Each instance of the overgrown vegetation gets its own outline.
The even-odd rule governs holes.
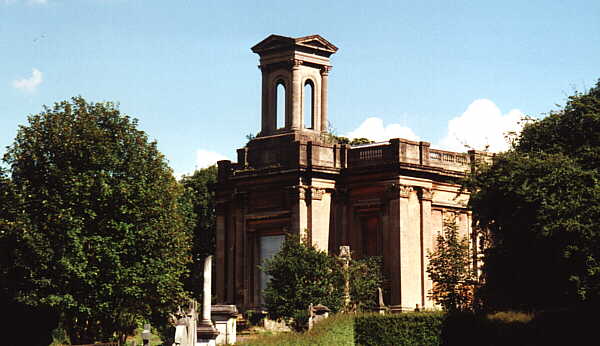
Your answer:
[[[335,258],[309,244],[295,235],[288,234],[281,249],[273,258],[266,260],[261,269],[271,277],[264,292],[265,305],[271,319],[282,319],[299,330],[303,328],[308,317],[307,311],[309,304],[322,304],[328,307],[334,313],[341,309],[343,301],[343,277],[341,269]]]
[[[0,177],[0,229],[2,296],[9,302],[55,313],[72,343],[80,343],[123,339],[131,334],[141,320],[150,319],[155,326],[164,323],[167,315],[185,295],[181,279],[188,271],[191,229],[193,222],[191,206],[154,141],[150,142],[144,132],[137,129],[137,121],[124,115],[111,103],[89,103],[80,96],[45,108],[42,113],[30,116],[28,125],[20,127],[16,137],[3,159],[8,166],[10,176]]]
[[[460,236],[456,222],[455,216],[451,215],[444,220],[442,232],[439,233],[436,238],[436,246],[433,252],[428,251],[428,255],[429,263],[427,267],[427,272],[433,283],[433,287],[429,293],[431,299],[443,307],[445,311],[451,312],[468,311],[472,309],[476,275],[473,272],[469,247],[469,236]]]
[[[384,276],[382,270],[383,261],[381,257],[367,257],[367,258],[356,260],[351,260],[349,267],[350,294],[351,310],[361,312],[371,311],[378,307],[378,289],[383,287]]]
[[[577,93],[570,97],[565,107],[540,120],[526,124],[510,151],[498,155],[490,166],[480,166],[468,183],[471,191],[470,206],[479,227],[486,230],[489,242],[485,255],[484,276],[485,282],[481,295],[487,309],[516,309],[521,310],[556,308],[600,299],[600,183],[600,81],[586,93]]]
[[[343,306],[343,300],[345,280],[341,260],[317,249],[295,235],[287,235],[281,250],[271,259],[266,261],[262,268],[271,278],[264,293],[266,307],[269,312],[269,317],[273,319],[282,319],[297,330],[305,328],[308,317],[307,311],[310,304],[322,304],[328,307],[334,313],[341,310]],[[375,257],[359,260],[350,261],[348,272],[350,285],[350,311],[368,311],[378,305],[378,293],[377,288],[382,286],[383,279],[381,258]]]
[[[192,249],[191,247],[192,260],[189,265],[189,270],[191,274],[185,282],[185,289],[189,292],[191,292],[193,297],[200,301],[202,294],[203,273],[199,268],[203,268],[203,264],[206,257],[215,253],[216,235],[216,226],[214,192],[211,189],[211,185],[217,182],[217,166],[214,165],[207,168],[196,170],[192,175],[183,177],[180,182],[185,189],[185,195],[190,199],[195,217],[195,225],[192,232]]]

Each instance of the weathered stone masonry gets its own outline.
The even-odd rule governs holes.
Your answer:
[[[432,285],[426,274],[427,250],[433,248],[437,233],[441,231],[444,215],[455,213],[462,234],[472,234],[471,215],[465,206],[468,196],[459,194],[458,180],[470,167],[478,152],[458,153],[433,149],[428,142],[416,142],[403,139],[392,139],[388,142],[357,146],[330,144],[326,135],[328,114],[327,103],[328,76],[331,69],[329,58],[338,48],[318,35],[296,38],[271,35],[251,49],[259,55],[262,75],[262,101],[261,132],[243,148],[239,149],[237,163],[220,161],[216,188],[217,212],[216,293],[220,303],[234,304],[243,310],[261,306],[261,292],[267,278],[256,269],[261,259],[270,256],[287,232],[305,236],[320,248],[336,254],[340,245],[350,245],[353,257],[382,256],[388,277],[386,303],[402,310],[434,306],[426,295]],[[285,89],[285,103],[285,126],[277,129],[277,89],[279,84]],[[312,102],[309,108],[305,106],[307,96]]]

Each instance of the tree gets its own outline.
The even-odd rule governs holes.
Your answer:
[[[600,82],[586,93],[572,95],[563,109],[551,113],[548,117],[527,124],[509,152],[498,154],[491,165],[479,167],[469,180],[468,185],[471,191],[470,205],[475,219],[481,229],[487,230],[490,239],[489,246],[485,253],[483,299],[488,308],[537,309],[561,307],[600,299],[600,228],[597,223],[600,217]]]
[[[14,249],[9,272],[18,273],[14,298],[19,302],[35,307],[48,307],[59,313],[61,324],[75,344],[118,338],[123,342],[126,335],[132,332],[140,320],[152,317],[157,324],[185,295],[180,279],[186,274],[189,261],[190,231],[193,224],[191,207],[182,196],[182,191],[155,142],[149,142],[145,133],[137,129],[137,122],[124,115],[111,103],[88,103],[80,96],[68,101],[60,102],[38,114],[29,117],[29,125],[20,127],[14,142],[4,157],[4,162],[9,165],[13,191],[8,202],[15,207],[5,229]]]
[[[297,235],[287,235],[281,250],[270,259],[266,260],[261,269],[271,277],[264,292],[265,305],[272,319],[283,319],[288,323],[295,321],[296,328],[300,328],[307,317],[307,310],[310,304],[322,304],[328,307],[333,312],[339,311],[343,302],[343,286],[344,282],[341,268],[334,257],[328,256],[326,252],[318,250],[312,245],[300,240]]]
[[[217,166],[213,166],[195,171],[191,176],[184,176],[180,181],[185,188],[186,194],[190,199],[196,219],[195,226],[193,230],[192,251],[192,261],[190,265],[191,274],[189,280],[186,281],[186,289],[192,293],[196,299],[200,299],[202,295],[202,290],[203,272],[197,268],[203,268],[204,258],[215,253],[216,227],[214,193],[211,189],[210,185],[216,183],[217,179]]]
[[[378,307],[379,303],[378,288],[382,288],[384,279],[382,268],[382,257],[366,257],[366,258],[350,261],[349,266],[350,299],[353,310],[363,312],[372,311]]]
[[[441,305],[447,312],[454,312],[467,311],[472,309],[474,283],[475,283],[475,276],[472,268],[469,247],[469,240],[468,236],[461,237],[458,231],[458,227],[454,215],[444,220],[443,225],[443,230],[436,236],[436,249],[432,252],[428,252],[429,263],[427,267],[427,272],[433,282],[433,286],[430,292],[430,296],[436,303]]]

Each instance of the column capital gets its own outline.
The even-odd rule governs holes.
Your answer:
[[[303,63],[303,61],[298,59],[290,59],[290,64],[293,70],[294,69],[298,69]]]
[[[322,76],[327,76],[331,70],[332,68],[332,66],[322,66],[320,72]]]
[[[417,189],[417,193],[420,200],[432,201],[432,194],[431,189],[423,187],[418,187]]]
[[[411,195],[409,194],[415,189],[411,186],[408,186],[394,183],[394,184],[389,185],[386,189],[385,194],[388,200],[389,199],[407,198]]]
[[[315,189],[314,187],[310,189],[311,199],[318,200],[322,200],[322,197],[325,191],[324,189],[316,188]]]
[[[414,190],[412,186],[399,185],[401,186],[399,187],[400,193],[400,197],[403,198],[409,198],[411,192]]]
[[[297,200],[306,200],[307,196],[307,188],[304,186],[295,185],[297,186],[292,186],[288,188],[288,190],[289,196],[292,201]]]

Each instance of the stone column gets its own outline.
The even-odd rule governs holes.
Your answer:
[[[331,69],[331,66],[324,66],[321,70],[321,113],[320,122],[321,120],[320,129],[321,132],[328,132],[328,74]],[[317,128],[318,124],[315,124],[315,128]]]
[[[270,110],[272,107],[271,103],[273,91],[269,88],[268,81],[268,70],[266,66],[258,66],[261,70],[262,74],[262,79],[261,120],[261,134],[266,135],[271,133],[273,129],[271,125],[272,125],[272,119],[273,117]]]
[[[225,227],[225,203],[221,201],[216,203],[216,252],[216,268],[217,268],[215,277],[216,281],[216,291],[217,299],[220,303],[226,301],[227,294],[226,289],[227,276],[229,275],[229,270],[225,266],[225,258],[229,257],[228,251],[230,245],[226,243],[226,233],[227,231]]]
[[[300,129],[302,124],[300,123],[301,117],[301,98],[302,92],[301,79],[300,66],[303,62],[299,60],[293,60],[292,62],[291,85],[292,83],[291,104],[291,111],[289,115],[289,119],[286,118],[286,127],[293,130]]]
[[[433,251],[432,232],[432,227],[431,223],[432,215],[431,210],[432,194],[430,189],[422,187],[418,191],[418,196],[420,200],[421,230],[421,263],[422,291],[422,299],[421,306],[424,308],[432,308],[434,304],[429,301],[428,296],[429,292],[432,288],[432,282],[426,271],[429,264],[429,260],[427,256],[428,251]]]
[[[420,272],[418,268],[421,260],[418,258],[420,241],[418,228],[411,228],[411,222],[409,208],[410,197],[414,187],[401,185],[400,188],[399,210],[400,216],[400,288],[401,295],[400,304],[400,309],[403,311],[412,310],[420,301],[419,296],[420,286]]]
[[[390,284],[390,299],[389,304],[393,306],[399,306],[401,301],[401,293],[400,286],[401,278],[400,274],[401,254],[401,242],[400,234],[401,230],[400,219],[400,192],[398,184],[391,184],[386,191],[386,198],[388,201],[388,218],[387,222],[383,222],[388,226],[387,230],[389,242],[387,245],[389,257],[383,259],[386,261],[389,272]]]
[[[197,345],[202,346],[216,345],[215,340],[219,333],[214,327],[211,320],[211,288],[212,284],[211,280],[212,272],[212,255],[206,257],[204,264],[203,281],[203,299],[201,319],[197,328]]]

